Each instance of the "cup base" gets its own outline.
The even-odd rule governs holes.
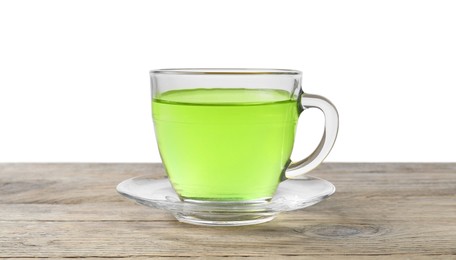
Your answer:
[[[269,203],[270,199],[262,199],[243,201],[212,201],[202,200],[186,199],[183,201],[189,205],[189,210],[173,214],[178,221],[191,224],[210,226],[237,226],[258,224],[270,221],[270,220],[274,219],[277,213],[264,211],[263,207]],[[198,211],[190,210],[192,208],[198,208]]]
[[[267,222],[273,220],[277,214],[257,215],[259,214],[241,214],[243,215],[236,214],[218,213],[220,214],[214,213],[202,215],[198,214],[191,214],[180,213],[173,215],[177,220],[181,222],[190,224],[206,226],[239,226],[259,224]]]

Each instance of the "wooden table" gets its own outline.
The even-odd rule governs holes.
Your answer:
[[[326,201],[306,209],[281,214],[273,221],[259,225],[238,227],[201,227],[178,222],[167,212],[134,204],[116,193],[115,186],[124,179],[141,175],[150,175],[157,178],[164,178],[163,168],[158,164],[0,164],[0,258],[141,258],[179,256],[203,257],[281,257],[317,259],[351,259],[355,257],[370,259],[390,257],[400,259],[412,258],[447,259],[456,259],[456,164],[393,164],[329,163],[321,166],[311,174],[331,181],[337,188],[337,192]]]

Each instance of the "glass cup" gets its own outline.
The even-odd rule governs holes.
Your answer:
[[[162,161],[173,188],[183,201],[195,203],[215,203],[232,206],[267,202],[273,197],[279,183],[288,178],[298,178],[318,166],[329,153],[336,139],[338,128],[338,113],[333,104],[324,97],[305,93],[301,90],[301,72],[294,70],[270,69],[162,69],[151,71],[152,101],[152,109],[156,138]],[[323,136],[317,148],[305,159],[292,163],[290,157],[293,148],[296,126],[299,115],[308,108],[317,108],[324,112],[325,118],[325,128]]]

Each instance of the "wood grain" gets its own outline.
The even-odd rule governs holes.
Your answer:
[[[409,259],[456,259],[456,164],[448,163],[443,164],[339,163],[324,164],[310,174],[329,180],[336,185],[337,191],[330,199],[307,209],[285,213],[269,223],[251,226],[225,228],[203,227],[179,223],[169,214],[163,211],[140,206],[122,198],[115,192],[115,186],[124,179],[141,175],[149,175],[159,179],[165,177],[163,169],[159,164],[82,164],[0,164],[0,258],[131,258],[146,259],[152,257],[227,257],[272,258],[287,257],[293,259],[377,259],[382,258]]]

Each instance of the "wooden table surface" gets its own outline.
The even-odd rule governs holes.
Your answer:
[[[164,178],[164,172],[160,164],[0,164],[0,258],[141,258],[178,256],[203,257],[273,258],[286,257],[300,259],[305,256],[309,259],[352,259],[356,257],[366,259],[388,258],[407,259],[456,259],[456,164],[410,164],[330,163],[324,164],[310,174],[330,181],[337,187],[336,193],[327,200],[306,209],[281,214],[273,221],[258,225],[238,227],[201,227],[178,222],[167,212],[138,205],[118,195],[115,190],[117,184],[127,178],[143,175]]]

